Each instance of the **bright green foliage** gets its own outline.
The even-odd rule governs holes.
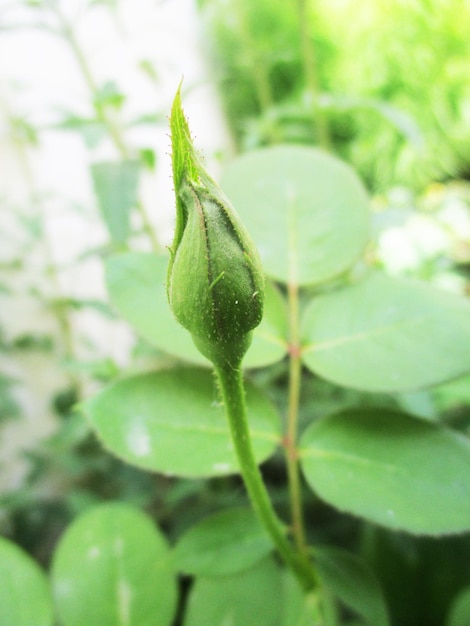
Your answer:
[[[194,477],[228,475],[239,471],[234,451],[230,443],[229,430],[223,408],[219,402],[214,378],[208,371],[200,369],[178,368],[173,370],[148,373],[117,382],[87,401],[82,407],[105,447],[127,462],[142,468],[171,475]],[[260,462],[272,455],[280,440],[279,419],[276,410],[264,394],[249,384],[247,390],[247,401],[251,432],[256,459]]]
[[[233,575],[214,578],[201,578],[197,579],[191,591],[187,608],[185,626],[220,626],[225,623],[234,626],[246,626],[251,623],[260,626],[272,626],[277,623],[282,610],[282,581],[279,569],[271,558],[266,558],[252,568]]]
[[[336,596],[349,608],[363,618],[368,626],[390,626],[387,608],[383,592],[371,569],[360,559],[348,552],[337,548],[323,548],[315,549],[315,560],[325,587]]]
[[[402,391],[440,383],[463,374],[469,370],[470,338],[470,303],[464,298],[440,291],[424,283],[388,277],[378,273],[356,284],[313,299],[303,317],[303,360],[310,369],[319,375],[338,384],[370,391]]]
[[[15,544],[0,536],[0,626],[53,626],[53,611],[52,600],[46,576],[34,560]]]
[[[189,334],[175,319],[168,305],[165,285],[168,261],[167,257],[150,254],[130,252],[110,257],[106,263],[106,281],[110,299],[120,315],[130,323],[139,335],[156,347],[171,355],[183,360],[200,365],[209,366],[209,362],[196,348]],[[263,319],[260,324],[253,332],[253,341],[243,362],[246,367],[258,367],[268,365],[282,359],[287,350],[286,310],[284,301],[278,289],[269,280],[265,286],[265,302]]]
[[[179,540],[174,553],[175,566],[184,573],[199,576],[213,577],[231,575],[250,568],[272,551],[272,544],[269,537],[252,511],[243,508],[225,510],[206,518],[196,525],[190,528]]]
[[[467,626],[470,622],[470,589],[466,588],[459,594],[452,607],[447,621],[446,622],[446,626]]]
[[[323,120],[332,149],[352,163],[373,188],[386,189],[398,184],[419,187],[432,181],[467,171],[470,157],[467,107],[469,94],[468,73],[470,4],[459,0],[412,0],[404,2],[379,2],[375,0],[326,0],[286,2],[239,0],[213,0],[205,3],[201,14],[205,18],[208,43],[227,117],[242,150],[277,143],[319,144],[323,140],[317,112]],[[304,35],[310,46],[310,59],[300,43]]]
[[[170,626],[176,609],[176,581],[166,540],[151,520],[137,509],[120,503],[108,503],[85,513],[72,524],[61,539],[55,554],[52,573],[53,586],[57,609],[63,626]]]
[[[252,236],[258,248],[265,272],[274,279],[286,283],[291,282],[301,285],[315,285],[333,278],[351,267],[362,252],[368,240],[370,215],[367,195],[359,179],[349,167],[337,159],[314,148],[287,146],[281,146],[251,152],[236,159],[227,169],[222,179],[222,185]]]
[[[139,163],[132,161],[123,161],[121,162],[108,162],[96,163],[92,165],[91,172],[99,207],[108,230],[113,241],[119,244],[125,243],[129,234],[130,226],[130,212],[136,206],[139,169]]]
[[[209,362],[197,350],[187,331],[177,322],[168,305],[165,286],[168,264],[168,257],[144,253],[130,252],[109,257],[106,263],[106,284],[111,302],[122,317],[129,322],[139,335],[161,350],[191,363],[208,366]]]
[[[181,106],[180,92],[178,91],[173,104],[170,122],[172,142],[173,175],[176,197],[177,212],[175,232],[168,271],[167,289],[170,306],[176,318],[191,334],[199,350],[215,365],[228,363],[235,367],[239,365],[251,342],[251,331],[260,323],[263,313],[264,291],[264,278],[256,249],[250,237],[221,191],[206,171],[195,151]]]
[[[285,570],[281,573],[282,577],[282,605],[281,612],[278,618],[279,622],[279,626],[311,626],[314,621],[313,616],[316,612],[320,593],[317,590],[306,594],[301,588],[297,581],[289,570]],[[334,624],[334,621],[329,621],[325,617],[325,625]]]
[[[404,530],[417,534],[441,535],[470,531],[470,442],[460,434],[436,424],[393,411],[352,409],[323,419],[311,425],[303,435],[300,444],[303,471],[309,484],[322,498],[342,511],[349,512],[395,530]]]
[[[20,409],[16,400],[12,392],[16,381],[10,377],[0,373],[0,423],[6,420],[18,417],[20,413]],[[1,328],[0,330],[0,348],[1,346]]]
[[[292,574],[287,570],[282,570],[272,558],[268,557],[261,560],[252,567],[231,575],[197,578],[190,594],[184,626],[219,626],[226,623],[232,626],[244,626],[251,624],[266,626],[312,626],[318,598],[316,593],[305,594]]]

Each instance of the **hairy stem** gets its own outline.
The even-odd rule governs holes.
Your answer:
[[[232,438],[235,448],[243,479],[255,512],[266,530],[269,534],[280,555],[296,576],[303,588],[307,591],[312,590],[318,586],[317,576],[306,556],[295,550],[286,537],[285,527],[274,510],[260,472],[254,457],[248,425],[242,376],[240,367],[234,368],[228,364],[215,367],[229,423]]]

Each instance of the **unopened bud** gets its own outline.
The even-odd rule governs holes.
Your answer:
[[[177,209],[176,229],[171,251],[167,285],[170,306],[176,318],[191,334],[196,345],[203,355],[217,365],[230,364],[235,367],[239,365],[251,342],[251,331],[260,323],[263,311],[264,291],[264,282],[262,270],[256,248],[237,215],[220,189],[207,173],[195,151],[190,136],[188,126],[181,107],[179,90],[172,107],[171,124],[173,171]]]

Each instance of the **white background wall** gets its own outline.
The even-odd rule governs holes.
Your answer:
[[[59,294],[76,298],[105,298],[101,262],[95,257],[76,263],[81,254],[106,242],[107,236],[98,215],[89,175],[89,165],[92,161],[113,158],[116,154],[111,144],[106,142],[90,153],[79,134],[49,128],[60,119],[62,108],[87,116],[91,111],[89,94],[74,57],[61,39],[37,30],[22,28],[4,30],[6,25],[23,25],[31,21],[31,10],[22,9],[20,0],[0,0],[0,265],[21,254],[25,266],[23,273],[1,271],[0,282],[9,283],[11,294],[0,297],[0,324],[8,340],[27,332],[55,332],[55,322],[38,300],[26,294],[30,286],[50,295],[54,288],[44,274],[48,253],[58,269]],[[102,6],[77,16],[82,0],[60,0],[60,6],[75,23],[75,31],[98,83],[114,80],[126,95],[125,116],[129,119],[143,113],[168,112],[177,86],[184,76],[184,106],[199,148],[204,152],[209,167],[217,174],[217,153],[228,154],[230,142],[201,46],[201,32],[193,0],[122,0],[115,15]],[[0,490],[18,488],[26,469],[20,452],[53,431],[56,423],[48,404],[53,391],[65,385],[65,375],[59,359],[53,368],[50,357],[39,354],[1,356],[0,369],[20,381],[15,390],[23,410],[23,418],[0,426]],[[167,124],[133,131],[130,142],[155,148],[158,160],[157,172],[144,176],[140,190],[161,244],[171,241],[174,208]],[[87,357],[87,341],[101,354],[125,363],[131,336],[125,325],[109,323],[90,312],[73,316],[81,340],[76,347],[79,356]],[[8,117],[14,115],[42,128],[39,146],[22,155],[12,141]],[[17,222],[17,209],[31,217],[41,213],[47,237],[36,246],[30,246]],[[152,61],[159,79],[154,83],[137,67],[141,60]],[[32,189],[41,196],[40,202],[31,202]]]

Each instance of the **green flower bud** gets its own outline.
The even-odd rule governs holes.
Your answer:
[[[179,89],[171,111],[172,158],[177,210],[176,226],[168,273],[167,288],[170,306],[176,318],[191,334],[198,349],[216,365],[230,364],[238,367],[251,342],[251,332],[261,321],[263,309],[264,291],[263,273],[255,246],[229,202],[208,174],[197,156],[190,138],[189,129],[181,107]]]

